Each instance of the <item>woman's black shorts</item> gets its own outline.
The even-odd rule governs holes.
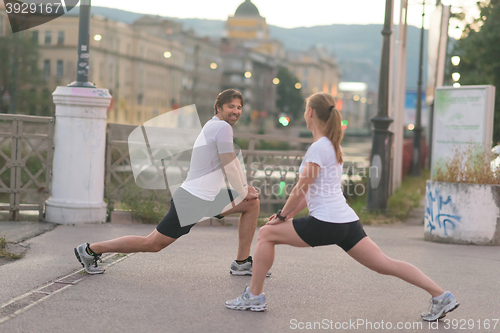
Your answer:
[[[199,198],[193,195],[180,186],[175,192],[171,201],[170,209],[157,226],[155,230],[166,236],[176,239],[183,235],[189,233],[191,228],[203,217],[216,217],[220,218],[223,209],[238,196],[237,192],[232,190],[221,190],[213,201],[207,201]],[[181,219],[183,223],[180,223]]]
[[[309,215],[308,217],[294,218],[293,223],[294,229],[302,240],[312,247],[318,246],[331,245],[335,244],[341,247],[346,252],[356,245],[360,240],[367,236],[359,220],[357,221],[346,223],[332,223],[319,220]]]

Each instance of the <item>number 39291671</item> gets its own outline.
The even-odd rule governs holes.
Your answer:
[[[62,5],[61,3],[47,3],[43,4],[29,3],[31,4],[25,3],[6,3],[5,9],[7,14],[15,13],[16,14],[48,14],[57,13]]]
[[[489,330],[500,329],[499,319],[488,319],[480,320],[482,319],[477,320],[471,319],[468,320],[464,319],[454,319],[452,320],[448,319],[444,319],[444,329],[450,329],[479,330],[484,329]]]

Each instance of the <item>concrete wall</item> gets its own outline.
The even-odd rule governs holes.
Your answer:
[[[425,213],[424,236],[425,240],[452,243],[491,245],[500,245],[500,185],[492,185],[453,183],[427,181]]]

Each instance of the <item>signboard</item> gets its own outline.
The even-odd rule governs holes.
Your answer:
[[[485,150],[491,149],[492,142],[495,87],[488,84],[488,86],[464,86],[456,88],[450,87],[441,87],[436,89],[435,107],[432,145],[432,155],[431,174],[434,175],[436,171],[436,167],[444,164],[447,160],[452,158],[457,149],[464,150],[471,144],[475,145]]]

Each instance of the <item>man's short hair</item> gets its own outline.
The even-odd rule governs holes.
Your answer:
[[[244,105],[244,101],[243,96],[240,92],[234,89],[227,89],[219,94],[215,102],[214,107],[214,114],[218,114],[217,107],[222,108],[223,105],[228,103],[232,101],[233,99],[238,98],[241,100],[241,105],[243,106]]]

